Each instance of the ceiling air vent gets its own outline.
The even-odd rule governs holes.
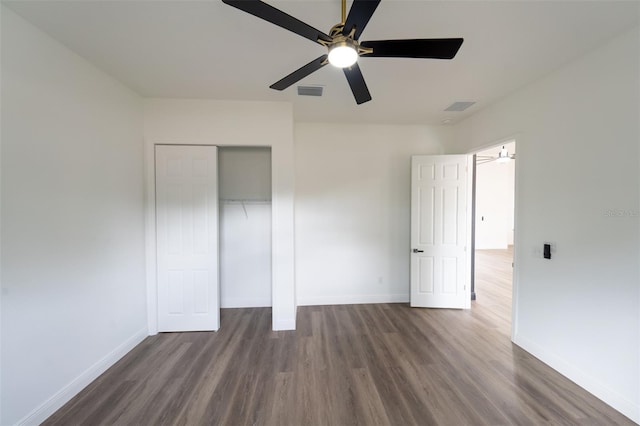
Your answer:
[[[462,101],[460,102],[455,102],[443,111],[461,112],[467,109],[476,103],[477,102]]]
[[[298,91],[298,95],[301,96],[322,96],[323,92],[323,86],[299,86],[297,87]]]

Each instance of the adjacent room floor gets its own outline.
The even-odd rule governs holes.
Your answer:
[[[493,321],[495,327],[498,327],[505,336],[511,336],[512,294],[512,279],[513,245],[505,250],[475,250],[475,270],[476,274],[475,285],[476,299],[472,304],[472,309],[478,314]]]
[[[222,310],[222,329],[215,333],[166,333],[148,338],[49,419],[47,425],[150,424],[301,425],[535,425],[548,424],[633,425],[629,420],[510,342],[511,294],[511,261],[507,252],[482,251],[477,258],[477,300],[470,311],[413,309],[404,304],[351,305],[304,307],[298,308],[297,331],[277,332],[270,331],[271,313],[269,308]]]

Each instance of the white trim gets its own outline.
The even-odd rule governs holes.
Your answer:
[[[465,279],[464,283],[465,287],[465,302],[464,309],[471,309],[471,287],[472,277],[471,262],[473,254],[471,249],[474,229],[473,222],[475,219],[473,216],[473,186],[474,182],[473,169],[475,167],[473,154],[468,154],[467,157],[466,173],[467,179],[466,183],[467,187],[466,212],[467,217],[466,224],[465,257],[464,256],[465,266]]]
[[[522,249],[521,244],[518,244],[518,226],[520,189],[519,178],[519,156],[514,157],[514,216],[513,255],[512,286],[512,305],[511,328],[511,339],[514,340],[517,333],[519,321],[519,298],[520,264]],[[511,138],[517,150],[519,145],[521,145],[521,139],[520,135],[516,135]]]
[[[565,360],[554,353],[543,348],[534,342],[526,338],[519,335],[514,335],[513,342],[517,345],[564,376],[635,422],[640,424],[640,404],[625,398],[625,396],[611,389],[596,379],[587,372],[575,367],[575,365],[569,360]]]
[[[17,422],[17,425],[38,425],[43,422],[56,411],[69,401],[87,386],[141,342],[149,335],[147,328],[145,327],[134,334],[66,385],[26,416]]]
[[[2,352],[3,354],[2,345],[1,330],[3,330],[2,323],[2,318],[4,317],[2,314],[2,295],[4,291],[3,283],[1,278],[2,276],[2,268],[0,262],[0,366],[2,366]],[[2,397],[2,390],[3,386],[1,384],[4,383],[2,379],[3,374],[2,372],[2,368],[0,368],[0,422],[2,418],[2,401],[4,401]],[[0,129],[2,126],[2,120],[3,114],[0,113]],[[0,21],[4,7],[0,6]],[[1,161],[2,144],[0,144],[0,165]],[[0,231],[0,241],[2,241],[1,234],[1,228]],[[0,69],[0,75],[2,72],[0,67]],[[2,211],[1,206],[0,207],[0,211]],[[0,111],[1,109],[1,103],[0,104]],[[0,183],[0,189],[2,186]],[[2,222],[0,219],[0,225]],[[0,254],[0,260],[1,258],[1,252]],[[0,248],[2,245],[0,243]]]
[[[352,295],[332,296],[312,297],[299,299],[296,304],[299,306],[333,305],[358,304],[396,303],[408,303],[410,299],[409,293],[395,294],[367,295]]]
[[[157,299],[157,290],[156,235],[155,182],[155,145],[150,143],[145,143],[144,153],[145,163],[144,167],[145,171],[145,193],[146,197],[145,210],[145,244],[147,304],[147,313],[148,331],[149,335],[154,335],[158,333]]]
[[[3,329],[2,324],[2,317],[3,319],[2,310],[2,294],[4,289],[1,277],[2,277],[2,268],[0,262],[0,331]],[[3,383],[2,378],[2,368],[0,368],[0,422],[2,418],[2,388],[1,384]],[[1,331],[0,334],[0,367],[2,364],[2,344]],[[2,126],[2,118],[3,116],[0,112],[0,129]],[[1,21],[3,7],[0,6],[0,19]],[[1,161],[2,144],[0,144],[0,165]],[[1,225],[0,228],[0,241],[2,241],[1,234]],[[0,213],[2,210],[0,204]],[[0,181],[0,183],[0,189],[2,186]],[[0,219],[0,225],[2,222],[0,217]],[[0,260],[1,258],[1,251],[0,253]],[[0,70],[0,76],[2,71]],[[0,111],[1,109],[1,103],[0,105]]]

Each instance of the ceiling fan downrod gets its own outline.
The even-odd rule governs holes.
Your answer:
[[[341,0],[341,22],[335,25],[330,29],[329,34],[332,40],[328,42],[320,38],[316,41],[328,48],[328,57],[325,63],[330,63],[339,68],[347,68],[353,65],[357,60],[359,56],[373,53],[373,49],[360,46],[359,42],[355,39],[356,27],[354,26],[350,29],[348,33],[345,33],[346,15],[346,0]]]

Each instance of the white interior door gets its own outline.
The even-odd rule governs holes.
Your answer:
[[[159,331],[194,331],[217,330],[219,326],[218,243],[218,216],[217,149],[213,146],[178,146],[158,145],[155,150],[156,162],[157,275],[158,285],[158,321]]]
[[[464,308],[468,306],[469,297],[467,287],[468,274],[466,273],[467,263],[467,188],[468,184],[467,155],[442,155],[438,156],[412,156],[411,217],[411,306],[418,307],[449,308]]]

